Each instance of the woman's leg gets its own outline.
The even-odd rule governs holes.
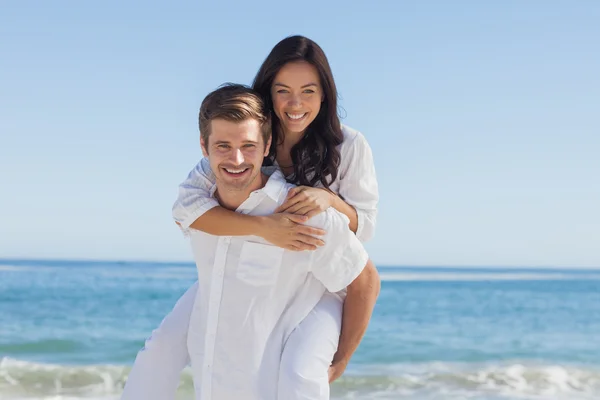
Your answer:
[[[145,346],[139,351],[126,383],[121,400],[167,400],[175,398],[175,393],[179,383],[181,371],[189,364],[189,358],[187,344],[187,336],[190,319],[195,300],[198,287],[197,281],[177,302],[173,309],[163,320],[160,325],[145,342]]]
[[[280,370],[278,389],[278,399],[293,400],[324,400],[329,399],[329,393],[328,370],[338,345],[341,328],[343,301],[338,295],[327,292],[317,305],[292,333],[286,343],[283,351]]]

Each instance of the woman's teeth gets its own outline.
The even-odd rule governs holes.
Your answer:
[[[306,113],[298,114],[294,114],[286,113],[286,114],[290,119],[294,120],[298,120],[302,118],[306,115]]]

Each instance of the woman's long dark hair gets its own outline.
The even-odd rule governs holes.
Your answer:
[[[310,63],[317,69],[325,96],[318,115],[315,119],[307,128],[303,137],[291,150],[291,156],[294,167],[294,173],[289,181],[299,185],[314,186],[320,181],[326,189],[337,178],[340,161],[340,154],[337,147],[343,140],[343,135],[339,118],[337,114],[337,91],[329,63],[324,52],[314,41],[302,36],[291,36],[282,40],[274,47],[261,66],[253,82],[253,87],[263,98],[268,108],[273,112],[272,85],[276,75],[283,66],[290,62],[304,61]],[[265,165],[272,165],[275,159],[278,144],[282,143],[283,139],[280,121],[276,118],[272,118],[272,131],[273,137],[269,153],[265,160]]]

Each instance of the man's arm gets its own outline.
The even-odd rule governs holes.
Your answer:
[[[380,279],[376,268],[370,259],[361,273],[347,288],[347,294],[343,309],[342,325],[338,348],[329,371],[329,382],[331,383],[342,375],[351,357],[358,347],[366,331],[378,296],[380,291]]]

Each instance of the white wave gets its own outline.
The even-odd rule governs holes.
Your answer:
[[[346,374],[332,386],[332,400],[352,399],[361,400],[371,399],[442,400],[466,399],[563,400],[597,400],[600,396],[600,367],[538,364],[522,362],[502,363],[504,364],[451,363],[402,364],[372,366],[351,365]],[[0,398],[8,400],[24,399],[53,400],[110,400],[118,398],[125,384],[130,368],[125,366],[105,365],[72,366],[34,363],[6,358],[0,359]],[[190,371],[185,370],[176,399],[193,399],[193,389]]]
[[[102,400],[117,399],[121,394],[131,367],[118,365],[71,365],[43,364],[25,361],[5,357],[0,360],[0,399],[14,400],[18,399],[61,400],[73,400],[77,399],[96,400]],[[191,374],[186,369],[182,377],[182,387],[178,394],[179,398],[187,398],[192,389],[192,383]]]
[[[105,268],[107,267],[85,266],[87,267],[81,268],[76,272],[88,274],[94,274],[106,278],[138,278],[142,277],[145,279],[149,278],[158,279],[192,279],[198,276],[196,268],[190,267],[167,267],[140,269],[120,269],[116,267]],[[59,270],[57,267],[25,265],[20,266],[12,265],[0,265],[0,272],[4,271],[9,272],[37,272],[44,271],[55,272]]]
[[[0,271],[17,271],[22,269],[22,267],[15,266],[11,265],[0,265]]]
[[[197,269],[187,268],[189,269],[163,269],[153,270],[151,269],[142,271],[138,270],[124,270],[126,271],[108,269],[96,271],[97,275],[101,276],[105,278],[109,277],[114,278],[129,278],[138,279],[142,277],[145,279],[189,279],[197,278]]]
[[[52,270],[52,267],[43,266],[23,265],[0,265],[0,271],[13,271],[20,272],[33,271],[48,270]]]
[[[332,388],[336,399],[365,399],[369,398],[388,399],[404,398],[409,399],[452,399],[476,397],[482,399],[591,400],[600,398],[600,368],[557,365],[547,365],[515,362],[503,364],[449,363],[413,364],[373,367],[348,373]]]
[[[479,273],[457,272],[440,273],[440,272],[415,273],[411,272],[388,272],[380,270],[380,276],[382,280],[389,281],[502,281],[504,280],[509,281],[520,280],[524,281],[531,280],[569,280],[573,279],[582,280],[600,280],[600,274],[584,274],[552,273],[548,272],[542,273],[487,273],[483,272]]]

